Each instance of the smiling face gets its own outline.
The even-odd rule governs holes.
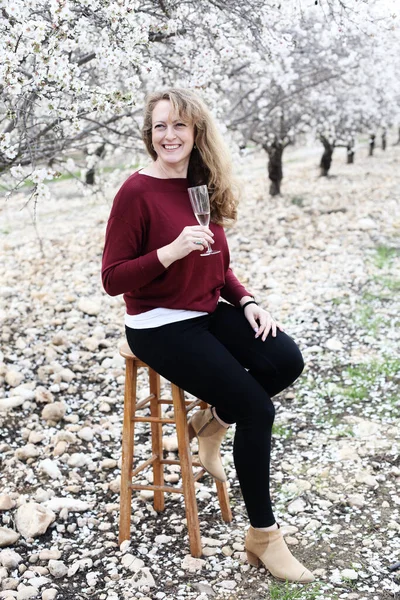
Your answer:
[[[160,100],[154,107],[152,115],[152,142],[154,149],[158,156],[157,160],[169,167],[181,169],[188,166],[190,155],[192,151],[194,143],[194,129],[193,125],[183,118],[182,119],[172,112],[171,104],[169,100]]]

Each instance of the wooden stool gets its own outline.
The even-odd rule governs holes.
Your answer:
[[[164,510],[164,492],[172,492],[184,495],[190,550],[192,556],[200,557],[202,553],[197,505],[195,494],[195,482],[199,480],[205,472],[200,463],[192,461],[187,422],[187,413],[196,406],[206,408],[208,404],[198,399],[192,402],[185,401],[184,390],[171,383],[172,399],[161,399],[160,394],[160,378],[159,374],[137,358],[131,351],[127,343],[123,343],[119,353],[125,358],[126,365],[122,446],[119,543],[130,538],[131,504],[132,490],[154,490],[154,509],[159,512]],[[134,450],[134,422],[147,422],[151,424],[152,455],[133,470]],[[178,444],[179,460],[168,460],[163,458],[162,424],[176,424]],[[231,523],[232,517],[226,483],[216,481],[217,492],[223,520]],[[149,373],[149,396],[137,403],[136,398],[137,373],[138,367],[146,367]],[[182,487],[164,485],[164,465],[180,465],[181,471]],[[143,485],[132,483],[132,479],[141,471],[152,464],[153,471],[153,485]],[[174,418],[162,418],[161,404],[174,405]],[[136,416],[136,412],[148,405],[150,406],[150,416]],[[200,471],[194,474],[192,467],[200,467]]]

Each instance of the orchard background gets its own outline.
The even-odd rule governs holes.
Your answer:
[[[392,567],[400,560],[399,336],[400,118],[400,13],[395,0],[192,1],[16,0],[0,4],[0,127],[0,326],[0,464],[0,599],[175,599],[399,599],[399,571]],[[147,91],[170,85],[195,87],[211,108],[230,147],[242,188],[239,220],[228,232],[234,270],[298,341],[306,359],[306,371],[294,387],[274,400],[277,408],[273,454],[273,495],[279,519],[294,553],[316,573],[317,581],[308,587],[275,583],[265,572],[246,566],[243,543],[247,521],[231,457],[231,435],[223,446],[234,518],[232,526],[221,523],[212,480],[206,476],[198,486],[198,500],[205,554],[199,562],[189,560],[183,503],[168,496],[166,512],[157,516],[145,494],[134,496],[131,545],[118,546],[118,502],[124,366],[117,349],[123,337],[123,301],[104,295],[99,274],[105,226],[115,190],[130,173],[146,163],[140,135],[142,105]],[[138,426],[137,450],[148,457],[148,432]],[[174,431],[167,428],[167,453],[176,458]],[[166,473],[172,482],[180,478],[172,467]],[[145,393],[145,374],[140,375],[141,393]]]

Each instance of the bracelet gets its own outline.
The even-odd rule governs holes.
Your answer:
[[[256,304],[258,307],[258,303],[254,300],[251,300],[247,302],[243,305],[241,307],[243,310],[244,312],[245,307],[246,307],[251,304]]]

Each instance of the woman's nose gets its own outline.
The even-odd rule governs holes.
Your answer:
[[[171,126],[170,128],[168,125],[167,130],[165,136],[168,139],[174,139],[176,136],[176,134],[173,127]]]

